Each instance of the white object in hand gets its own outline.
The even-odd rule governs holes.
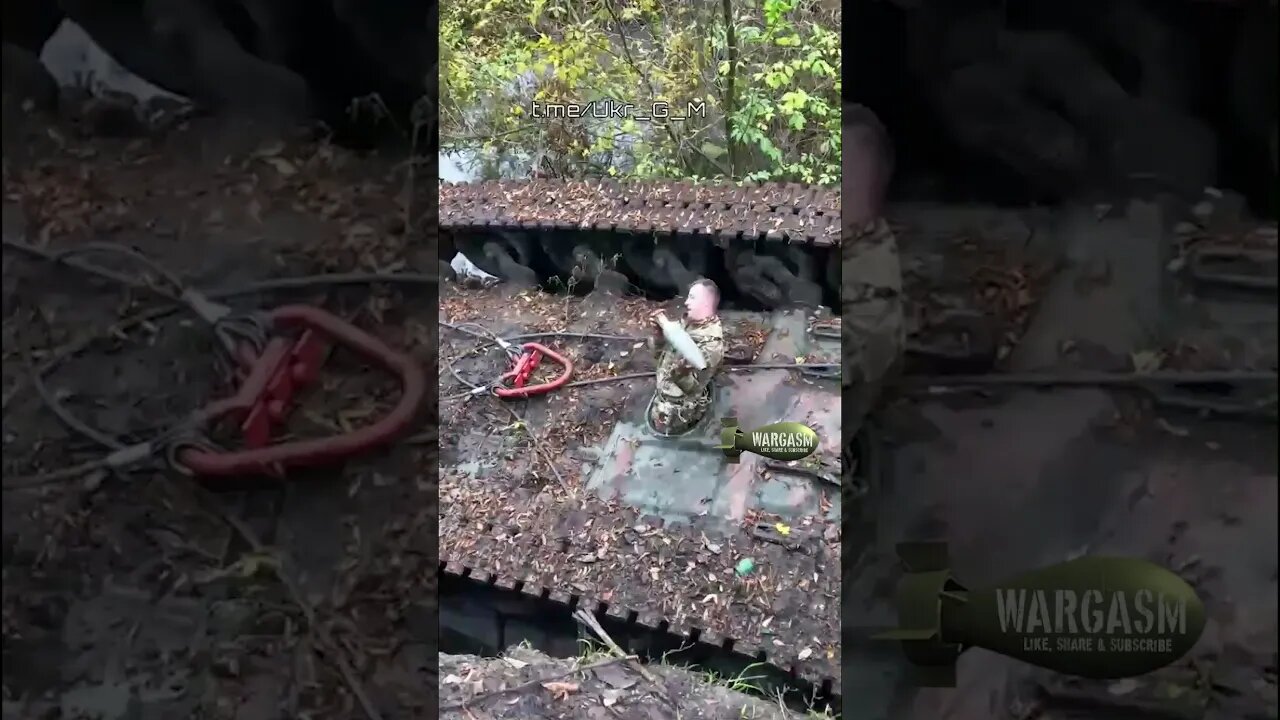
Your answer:
[[[657,320],[667,342],[685,359],[698,370],[703,370],[708,367],[707,362],[696,342],[678,322],[671,320],[662,315]]]

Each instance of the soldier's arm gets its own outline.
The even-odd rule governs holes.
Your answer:
[[[709,376],[717,372],[724,359],[726,345],[723,338],[711,338],[699,345],[708,366],[704,372]]]
[[[687,392],[696,392],[707,384],[717,371],[723,359],[724,351],[724,342],[719,339],[710,338],[703,340],[696,340],[697,344],[707,364],[706,369],[698,370],[681,357],[680,361],[679,372],[676,382],[681,389]]]
[[[665,338],[661,328],[656,322],[650,323],[651,334],[646,341],[649,349],[652,352],[655,363],[661,362],[663,354],[666,348]]]
[[[659,364],[662,360],[667,347],[664,339],[659,332],[655,337],[650,337],[647,341],[648,346],[653,355],[654,362]]]

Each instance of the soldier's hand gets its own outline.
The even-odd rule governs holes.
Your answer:
[[[663,322],[667,321],[664,311],[658,310],[651,314],[650,319],[656,329],[660,330]]]

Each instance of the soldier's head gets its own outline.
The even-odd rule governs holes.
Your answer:
[[[873,219],[881,214],[887,188],[892,176],[894,165],[894,153],[892,143],[886,128],[872,111],[861,105],[845,104],[843,108],[842,173],[842,217],[845,222],[860,225]]]
[[[714,282],[706,278],[695,281],[690,287],[685,302],[687,316],[690,320],[699,321],[713,317],[718,313],[719,293],[718,288]]]

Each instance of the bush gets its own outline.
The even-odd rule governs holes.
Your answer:
[[[840,50],[838,3],[800,0],[729,0],[674,3],[651,0],[490,0],[474,4],[452,0],[441,9],[441,138],[443,150],[477,152],[490,157],[520,157],[553,174],[568,177],[607,175],[797,181],[832,185],[838,181],[840,152]],[[545,115],[547,106],[630,103],[628,116],[607,118],[533,117],[535,101]],[[656,103],[668,103],[670,119],[640,120]]]

